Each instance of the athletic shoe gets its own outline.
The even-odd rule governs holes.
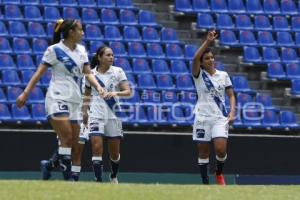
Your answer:
[[[51,171],[47,168],[50,164],[51,163],[47,160],[42,160],[40,163],[40,167],[42,174],[42,180],[49,180],[51,177]]]
[[[204,177],[206,178],[202,178],[202,183],[205,185],[209,185],[209,177]]]
[[[219,174],[221,175],[215,175],[216,183],[219,185],[226,185],[225,180],[223,174]]]
[[[110,175],[109,177],[110,181],[112,184],[118,184],[118,180],[117,177],[113,178],[112,179]]]

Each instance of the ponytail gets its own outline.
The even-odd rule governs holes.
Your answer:
[[[62,31],[61,27],[64,21],[63,19],[59,19],[59,21],[58,19],[54,28],[53,38],[52,41],[52,45],[58,43],[60,41],[61,37],[61,29]]]
[[[67,38],[69,35],[69,30],[76,28],[77,20],[67,20],[59,19],[59,21],[58,19],[54,28],[53,38],[52,41],[52,45],[58,43],[61,39],[61,35],[63,35],[63,38]]]

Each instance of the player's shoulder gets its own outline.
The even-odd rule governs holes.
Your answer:
[[[227,77],[228,75],[229,74],[225,71],[217,70],[215,71],[220,75],[224,77]]]
[[[115,66],[112,65],[111,68],[112,71],[116,73],[120,73],[124,71],[123,70],[121,67]]]
[[[81,52],[86,52],[86,50],[85,46],[81,44],[77,44],[77,49]]]

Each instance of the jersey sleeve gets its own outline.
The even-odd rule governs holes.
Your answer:
[[[91,84],[90,83],[86,78],[86,76],[84,76],[84,79],[85,87],[90,89],[91,88]]]
[[[127,78],[125,73],[121,68],[119,69],[118,69],[117,73],[118,77],[118,81],[120,82],[125,81],[127,81]]]
[[[90,64],[89,63],[88,54],[85,48],[84,50],[83,59],[84,65]]]
[[[227,72],[225,72],[225,87],[228,88],[226,87],[231,87],[232,85],[232,83],[229,76]]]
[[[55,64],[57,60],[55,52],[52,47],[51,45],[50,47],[48,47],[44,54],[42,58],[42,62],[40,62],[49,66],[51,66]]]

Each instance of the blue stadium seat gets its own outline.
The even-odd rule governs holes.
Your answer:
[[[27,36],[27,32],[25,27],[23,23],[19,21],[10,21],[9,24],[9,32],[11,36],[16,37],[23,37]]]
[[[122,40],[122,36],[118,27],[116,26],[110,25],[108,25],[104,27],[104,35],[105,39],[111,41],[111,40],[118,41]]]
[[[300,94],[300,79],[295,79],[290,81],[292,82],[291,93],[292,95],[296,95],[299,96]]]
[[[280,46],[290,47],[294,47],[295,45],[294,41],[290,33],[288,32],[277,32],[277,45]]]
[[[14,62],[12,57],[10,55],[6,54],[0,54],[0,71],[4,69],[15,69],[16,66]]]
[[[241,76],[237,75],[238,76],[232,76],[231,78],[234,90],[236,92],[253,93],[253,92],[249,87],[248,81],[246,77],[245,76]]]
[[[39,5],[40,3],[40,1],[38,0],[22,0],[22,4],[25,5]]]
[[[167,74],[159,74],[161,75],[156,75],[157,88],[158,87],[160,89],[174,89],[174,86],[173,81],[171,76]]]
[[[60,6],[65,7],[69,7],[67,6],[71,7],[75,7],[79,4],[77,4],[77,0],[58,0],[60,1],[59,5],[60,3]]]
[[[33,5],[29,5],[24,7],[24,18],[29,21],[39,21],[43,20],[43,18],[41,14],[40,10],[37,6]]]
[[[167,43],[179,43],[177,36],[177,34],[175,30],[171,28],[162,28],[161,31],[161,41]]]
[[[143,26],[158,26],[157,21],[156,23],[156,19],[153,13],[149,11],[141,10],[139,12],[139,18],[138,16],[139,22],[139,24]]]
[[[147,43],[147,56],[152,59],[153,58],[165,58],[165,55],[161,46],[159,43]]]
[[[45,6],[58,6],[59,4],[58,0],[40,0],[42,5]]]
[[[262,104],[262,105],[265,111],[267,109],[273,109],[274,111],[274,108],[272,102],[271,96],[267,94],[257,93],[256,98],[256,102]]]
[[[274,40],[271,32],[265,31],[259,31],[258,34],[258,41],[260,46],[275,46],[276,44]]]
[[[295,50],[296,49],[288,48],[283,47],[282,49],[281,47],[281,56],[282,62],[287,63],[299,63],[299,59]]]
[[[138,42],[129,42],[128,45],[128,52],[129,56],[134,57],[139,57],[143,58],[146,57],[146,54],[143,44]]]
[[[174,127],[174,123],[176,125],[187,125],[186,119],[184,115],[183,108],[184,107],[177,106],[176,107],[172,107],[171,112],[168,112],[168,122],[173,124]]]
[[[197,96],[196,92],[186,91],[181,91],[179,94],[180,102],[183,103],[188,103],[188,104],[190,103],[195,104],[197,101]]]
[[[140,42],[142,40],[138,29],[136,28],[138,27],[132,26],[124,26],[123,31],[124,40],[127,41],[136,41]]]
[[[89,42],[89,53],[92,54],[96,53],[97,49],[102,46],[104,46],[104,43],[102,41],[96,40],[92,40],[90,41]]]
[[[1,37],[0,38],[0,53],[6,53],[4,54],[8,53],[12,53],[12,50],[9,42],[7,38]]]
[[[36,55],[35,58],[35,63],[37,67],[40,65],[43,55]]]
[[[103,8],[105,9],[101,9],[101,18],[103,23],[106,24],[116,25],[119,24],[119,21],[115,11],[111,9],[109,9]]]
[[[285,127],[292,128],[292,129],[294,128],[299,129],[299,124],[297,122],[296,115],[291,111],[281,111],[280,114],[280,124]]]
[[[130,64],[128,60],[129,59],[123,58],[122,58],[118,57],[120,58],[115,58],[114,61],[114,65],[118,67],[121,67],[125,72],[126,73],[131,73],[132,71],[131,65]]]
[[[255,29],[258,30],[272,30],[272,27],[269,20],[267,16],[261,15],[257,15],[257,17],[256,15],[254,19]]]
[[[239,41],[240,45],[244,45],[253,46],[257,45],[257,42],[255,37],[252,31],[244,30],[246,31],[240,31],[239,34]]]
[[[5,9],[4,13],[5,11],[5,18],[8,20],[22,20],[23,18],[22,12],[21,11],[17,5],[7,5],[3,8]]]
[[[192,4],[194,12],[209,12],[211,11],[207,0],[192,0]]]
[[[287,64],[286,67],[286,74],[287,78],[292,79],[300,79],[300,64],[298,63],[289,63],[291,64]]]
[[[295,35],[295,42],[297,47],[300,46],[300,33],[298,32],[296,32]]]
[[[126,77],[127,75],[127,80],[129,81],[131,88],[135,89],[134,88],[136,87],[136,83],[135,76],[134,75],[130,73],[129,75],[127,72]]]
[[[263,47],[263,58],[264,62],[280,62],[280,57],[277,50],[275,48],[271,47]]]
[[[294,15],[298,14],[298,13],[294,0],[283,0],[285,1],[281,1],[281,13],[285,15]]]
[[[84,8],[89,7],[87,8],[91,7],[95,8],[97,5],[95,1],[96,0],[78,0],[78,3],[79,7],[83,7]]]
[[[216,69],[221,71],[225,71],[225,67],[223,63],[219,61],[215,61],[214,64]]]
[[[178,44],[167,44],[166,47],[166,54],[169,59],[183,59],[184,57],[184,55],[181,48]]]
[[[226,13],[228,12],[227,7],[226,0],[211,0],[210,2],[211,10],[212,12],[221,13]]]
[[[199,13],[197,16],[197,28],[202,29],[214,29],[216,26],[212,17],[211,14],[207,13]]]
[[[267,74],[268,78],[273,79],[285,79],[286,77],[286,75],[281,63],[269,63],[268,65]]]
[[[253,25],[249,16],[247,15],[235,15],[235,19],[236,29],[241,30],[253,30]]]
[[[98,24],[100,23],[100,19],[98,15],[96,10],[93,8],[82,8],[82,22],[86,24]]]
[[[138,74],[143,73],[151,73],[151,72],[148,61],[144,59],[140,58],[135,58],[133,59],[132,60],[132,64],[133,72]]]
[[[254,101],[251,95],[250,95],[246,93],[238,93],[237,96],[237,105],[241,106],[241,110],[242,109],[249,106],[251,103],[253,106]]]
[[[124,25],[136,25],[138,24],[135,14],[132,10],[125,9],[121,9],[123,10],[120,10],[120,23]]]
[[[46,122],[47,120],[46,116],[45,105],[42,103],[39,103],[35,104],[31,104],[31,107],[32,119],[36,121]]]
[[[175,74],[180,74],[189,73],[188,69],[187,68],[186,63],[182,60],[171,60],[170,64],[171,68],[171,72]]]
[[[12,104],[11,109],[12,109],[11,114],[12,112],[12,119],[16,121],[14,122],[20,123],[25,122],[29,122],[31,121],[31,117],[28,109],[26,105],[20,108],[17,107],[16,104]]]
[[[3,103],[0,103],[0,124],[3,120],[4,122],[6,121],[10,121],[11,119],[11,115],[7,105]]]
[[[153,77],[152,74],[140,74],[137,76],[138,80],[138,87],[142,89],[155,89],[156,87],[156,85]]]
[[[8,32],[5,24],[1,21],[0,22],[0,36],[8,36]],[[0,14],[1,16],[1,12]]]
[[[114,42],[110,42],[109,45],[112,50],[113,50],[114,54],[114,56],[122,57],[126,57],[128,56],[127,54],[127,50],[126,52],[125,47],[123,43],[118,41]]]
[[[19,0],[3,0],[2,3],[5,4],[19,4],[22,2]]]
[[[279,116],[277,114],[275,110],[265,110],[264,113],[262,121],[262,127],[269,129],[274,129],[279,128],[280,124],[279,123]]]
[[[115,1],[111,0],[98,0],[97,3],[98,7],[103,8],[114,8],[115,6]]]
[[[228,0],[228,11],[231,13],[244,13],[246,12],[245,7],[243,1],[244,0]]]
[[[191,12],[193,11],[191,1],[189,0],[175,0],[175,10],[181,12]]]
[[[277,0],[263,0],[264,13],[272,15],[280,14],[280,10]]]
[[[300,16],[293,16],[291,20],[291,27],[292,31],[300,31]]]
[[[239,44],[239,42],[236,37],[234,32],[230,30],[221,30],[220,37],[220,44],[223,45],[234,46]]]
[[[183,74],[181,75],[177,75],[175,79],[176,79],[176,89],[183,90],[193,90],[195,89],[192,78],[191,77],[189,74]]]
[[[17,71],[13,70],[2,70],[2,83],[5,85],[13,85],[17,86],[21,84],[21,82],[18,75]]]
[[[30,93],[28,97],[28,101],[26,102],[31,103],[44,103],[45,100],[43,92],[41,89],[42,88],[36,87],[34,87]]]
[[[89,40],[102,40],[103,38],[102,32],[101,31],[98,25],[91,24],[87,24],[85,27],[85,38]]]
[[[8,86],[7,89],[7,97],[8,103],[15,103],[17,98],[18,98],[18,97],[23,91],[22,89],[18,87],[14,87]]]
[[[52,76],[51,70],[47,70],[43,76],[41,78],[41,84],[42,86],[46,86],[46,88],[49,84]]]
[[[160,96],[161,96],[159,92],[152,90],[143,90],[141,93],[140,99],[141,103],[160,103],[161,101]]]
[[[29,22],[28,25],[28,33],[30,37],[44,37],[42,38],[46,37],[46,33],[42,25],[43,24],[41,24],[37,22]]]
[[[130,103],[134,103],[132,104],[136,103],[139,103],[140,101],[140,96],[138,92],[139,91],[133,90],[132,92],[132,96],[128,98],[124,98],[124,101]]]
[[[44,54],[44,53],[46,50],[48,46],[48,42],[44,39],[35,39],[37,38],[33,39],[32,44],[32,50],[34,54]]]
[[[273,19],[273,29],[276,31],[289,31],[290,29],[289,24],[286,18],[287,17],[279,16],[274,16]]]
[[[169,104],[177,103],[179,100],[177,96],[177,92],[176,94],[175,91],[169,90],[163,90],[161,93],[161,99],[164,105]]]
[[[247,13],[252,14],[261,14],[263,13],[263,9],[261,3],[261,1],[259,0],[247,0],[246,3]]]
[[[198,46],[194,45],[185,45],[185,58],[187,59],[191,59],[195,56],[194,55],[198,48]]]
[[[22,70],[27,69],[32,69],[32,70],[36,69],[36,66],[33,61],[31,56],[27,54],[22,54],[17,56],[17,65],[18,69]]]
[[[247,127],[248,128],[255,128],[261,126],[261,124],[262,114],[259,112],[254,110],[248,109],[242,112],[244,113],[243,117],[242,122],[243,120],[243,125]]]
[[[62,18],[59,11],[57,7],[47,6],[45,6],[44,9],[44,17],[45,21],[50,22],[55,22],[59,19]]]
[[[151,60],[151,64],[153,72],[153,73],[158,74],[169,74],[170,72],[168,65],[168,64],[165,60],[161,59],[153,59]]]
[[[144,42],[160,42],[160,38],[159,34],[158,34],[156,29],[152,27],[143,27],[142,32],[142,34]]]
[[[77,9],[73,7],[64,7],[63,10],[63,18],[66,19],[72,19],[81,20],[81,18],[80,17]]]
[[[234,29],[234,24],[233,24],[231,16],[227,14],[217,14],[217,28],[220,29]]]
[[[34,73],[34,71],[32,70],[21,70],[22,84],[25,86],[28,84]],[[41,83],[38,81],[37,85],[38,85]]]
[[[132,0],[116,0],[116,7],[118,8],[122,8],[129,9],[134,8],[133,3],[132,5]]]
[[[31,49],[29,44],[27,40],[23,38],[13,38],[13,49],[14,53],[19,54],[29,54],[31,53]]]
[[[2,89],[1,87],[0,89],[0,103],[6,103],[7,102],[7,98],[5,94]]]

